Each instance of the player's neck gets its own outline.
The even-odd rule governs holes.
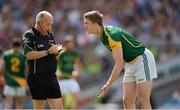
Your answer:
[[[15,48],[12,48],[13,51],[17,53],[19,52],[19,49]]]
[[[101,26],[97,27],[97,30],[95,34],[97,36],[100,38],[102,37],[103,27],[99,27]]]

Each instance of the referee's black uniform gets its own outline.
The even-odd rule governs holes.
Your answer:
[[[48,98],[60,98],[61,96],[60,88],[55,74],[57,67],[57,62],[56,57],[54,54],[50,54],[46,56],[38,59],[33,60],[29,60],[27,61],[28,65],[28,71],[27,82],[30,89],[31,95],[32,93],[32,98],[35,99],[45,100]],[[47,50],[53,45],[51,44],[55,44],[55,41],[51,33],[50,33],[46,36],[42,36],[33,26],[33,28],[25,32],[22,38],[22,42],[25,55],[27,52],[34,51],[40,51]]]

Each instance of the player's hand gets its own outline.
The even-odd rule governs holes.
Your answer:
[[[63,77],[65,76],[59,71],[57,71],[56,74],[58,79],[62,78]]]
[[[73,78],[76,79],[78,78],[79,74],[79,72],[77,71],[73,71],[72,74]]]
[[[110,84],[106,83],[101,89],[101,91],[98,97],[103,97],[108,91],[110,87]]]

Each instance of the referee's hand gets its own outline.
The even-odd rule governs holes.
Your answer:
[[[104,85],[101,89],[101,91],[98,97],[100,98],[104,96],[108,91],[110,87],[110,83],[109,85],[108,83]]]
[[[60,50],[62,50],[63,47],[61,46],[63,45],[57,44],[53,45],[47,50],[49,50],[51,54],[58,54]]]

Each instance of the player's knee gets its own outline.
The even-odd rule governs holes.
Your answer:
[[[150,98],[148,96],[142,95],[144,96],[139,96],[141,105],[144,105],[150,103]]]
[[[127,106],[127,104],[131,104],[135,102],[135,97],[131,96],[133,97],[128,96],[124,96],[123,99],[123,104],[124,102]]]
[[[6,96],[5,109],[12,109],[13,105],[13,101],[10,97],[9,99],[8,96]]]
[[[16,104],[16,109],[23,109],[23,104]]]
[[[5,105],[5,109],[12,109],[12,104],[6,103]]]
[[[18,109],[22,109],[24,104],[23,100],[17,100],[16,103],[16,108]]]
[[[124,109],[129,109],[127,108],[132,107],[132,104],[133,106],[135,102],[134,102],[133,98],[127,97],[123,97],[123,101]]]

